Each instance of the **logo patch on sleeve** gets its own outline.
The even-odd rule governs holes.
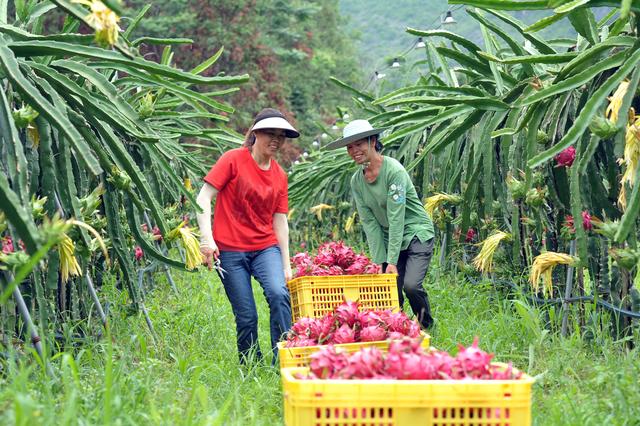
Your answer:
[[[388,194],[394,202],[398,204],[402,204],[405,203],[406,199],[406,195],[404,186],[400,184],[390,184]]]

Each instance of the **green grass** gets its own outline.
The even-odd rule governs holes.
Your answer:
[[[147,299],[147,305],[158,336],[155,346],[141,316],[125,317],[123,306],[112,304],[111,337],[56,356],[51,361],[56,378],[48,378],[28,356],[3,364],[4,373],[0,378],[0,424],[36,425],[41,424],[243,424],[272,425],[282,423],[282,399],[279,373],[267,362],[245,370],[238,365],[235,348],[235,328],[230,307],[218,280],[212,273],[176,277],[181,295],[175,296],[161,281]],[[446,275],[428,287],[437,322],[432,338],[433,345],[453,352],[459,343],[469,344],[475,335],[480,336],[481,347],[495,353],[498,360],[513,360],[516,366],[538,376],[534,391],[533,415],[535,424],[545,425],[636,424],[640,416],[640,393],[638,387],[640,364],[637,351],[625,351],[623,343],[614,343],[605,331],[599,330],[597,343],[586,343],[577,332],[567,339],[542,330],[542,313],[519,302],[508,301],[496,290],[487,285],[473,285]],[[269,347],[268,310],[260,289],[256,284],[256,297],[259,303],[261,347],[265,350]],[[109,300],[121,300],[115,290],[107,289]]]

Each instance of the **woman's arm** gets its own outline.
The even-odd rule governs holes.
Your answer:
[[[277,238],[281,253],[285,279],[287,281],[291,280],[292,275],[289,252],[289,232],[287,215],[283,213],[275,213],[273,217],[273,227]]]
[[[203,257],[203,263],[211,269],[213,264],[213,259],[219,257],[219,250],[212,236],[212,228],[211,205],[218,192],[216,188],[205,182],[202,187],[196,199],[198,206],[202,209],[202,213],[197,214],[197,220],[201,237],[200,250]]]

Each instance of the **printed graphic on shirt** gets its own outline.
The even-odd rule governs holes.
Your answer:
[[[395,203],[400,204],[405,203],[406,199],[405,187],[401,184],[394,183],[389,186],[388,194]]]

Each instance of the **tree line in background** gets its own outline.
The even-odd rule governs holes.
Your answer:
[[[322,126],[330,125],[336,114],[336,106],[349,103],[349,97],[336,87],[327,83],[331,75],[351,81],[359,81],[359,71],[352,42],[343,29],[344,21],[339,13],[337,0],[290,1],[252,0],[225,1],[221,0],[206,1],[164,0],[155,2],[133,35],[143,34],[147,36],[164,38],[168,37],[191,38],[195,43],[174,46],[176,66],[186,69],[192,68],[222,47],[224,50],[216,65],[209,70],[207,75],[224,71],[230,73],[247,73],[252,77],[229,101],[237,108],[231,123],[240,131],[247,128],[256,111],[264,107],[278,108],[292,117],[303,134],[300,144],[309,144],[314,135],[322,132]],[[163,45],[141,43],[141,52],[154,61],[162,57]],[[299,155],[300,150],[290,146],[284,153],[283,161],[287,164]],[[146,1],[134,0],[126,3],[132,11],[145,7]]]

